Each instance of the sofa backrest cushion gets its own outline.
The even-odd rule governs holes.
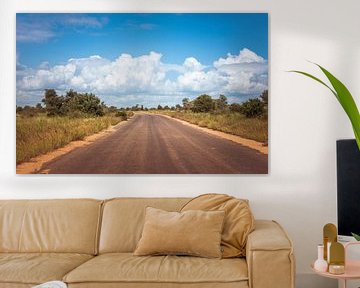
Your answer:
[[[68,199],[64,200],[0,200],[0,252],[23,252],[30,253],[47,252],[97,254],[97,241],[101,212],[102,201],[89,199]]]
[[[148,206],[169,211],[179,211],[183,205],[189,201],[189,198],[117,198],[105,201],[103,211],[102,221],[99,246],[99,253],[115,253],[119,252],[130,253],[134,251],[138,242],[141,237],[144,222],[145,210]]]
[[[205,194],[194,198],[185,205],[181,210],[182,211],[196,210],[215,211],[224,210],[226,213],[222,235],[221,244],[223,253],[222,258],[245,257],[246,255],[246,244],[248,235],[254,230],[254,218],[249,205],[249,201],[247,200],[236,199],[235,197],[224,194]]]

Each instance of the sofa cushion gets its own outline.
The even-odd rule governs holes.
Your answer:
[[[182,212],[170,212],[150,207],[147,206],[144,226],[141,238],[133,255],[141,256],[148,255],[188,255],[212,258],[221,258],[221,251],[220,247],[221,237],[225,213],[224,211],[209,211],[193,210]]]
[[[148,206],[169,211],[179,211],[184,204],[189,201],[189,198],[117,198],[105,201],[104,205],[99,246],[99,252],[102,253],[133,252],[141,236],[144,221],[145,209]]]
[[[112,253],[98,256],[78,267],[64,277],[64,281],[68,283],[95,283],[104,282],[113,283],[117,282],[126,283],[207,283],[227,283],[247,281],[248,277],[247,265],[245,260],[240,258],[228,259],[212,259],[184,256],[134,256],[130,253]]]
[[[201,210],[214,211],[222,210],[226,212],[224,223],[224,228],[222,234],[221,244],[223,252],[222,258],[241,257],[245,257],[246,253],[246,243],[248,235],[254,228],[254,218],[248,204],[248,200],[237,199],[231,196],[223,194],[203,194],[191,200],[182,207],[181,211],[196,210]]]
[[[95,254],[97,250],[97,240],[102,201],[87,199],[66,199],[62,200],[0,200],[0,253],[13,252],[19,252],[36,253],[45,252]]]
[[[93,256],[85,254],[57,253],[0,253],[0,283],[5,283],[12,284],[10,283],[27,284],[38,284],[53,280],[61,280],[63,276],[75,268],[93,257]]]

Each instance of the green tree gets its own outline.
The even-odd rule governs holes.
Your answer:
[[[189,98],[183,98],[182,100],[183,108],[186,110],[190,110],[191,106],[191,103]]]
[[[215,104],[215,108],[216,110],[220,110],[222,111],[226,109],[227,107],[228,102],[227,101],[227,97],[225,95],[221,95],[220,94],[219,99],[216,99]]]
[[[229,107],[230,111],[235,112],[240,112],[238,113],[242,112],[242,105],[238,103],[232,103]]]
[[[268,90],[264,90],[261,95],[260,97],[264,104],[264,111],[263,116],[267,118],[268,116]]]
[[[115,117],[119,117],[123,120],[126,121],[128,118],[127,112],[123,110],[118,110],[115,115]]]
[[[249,118],[253,118],[258,117],[264,114],[264,103],[258,98],[253,98],[255,99],[250,99],[242,104],[241,107],[241,111],[245,116]]]
[[[62,96],[58,96],[55,90],[53,89],[45,89],[44,98],[42,101],[45,105],[46,113],[50,116],[58,115],[62,115],[63,114],[62,107],[64,103],[64,97]]]
[[[63,114],[70,114],[74,115],[81,114],[85,114],[91,116],[103,116],[105,107],[104,103],[95,95],[91,93],[78,93],[70,89],[66,94],[65,103],[62,110]]]
[[[116,106],[111,106],[107,108],[107,112],[110,113],[115,113],[119,111],[120,110],[124,110],[124,108],[120,108],[119,110]]]
[[[208,95],[204,94],[199,96],[193,101],[193,105],[192,110],[194,112],[208,112],[212,110],[213,110],[213,99]]]
[[[43,108],[41,103],[37,103],[36,105],[36,109],[40,111],[38,112],[41,112]]]
[[[135,104],[137,105],[131,107],[131,110],[134,111],[139,111],[139,104]]]
[[[159,110],[163,110],[163,107],[159,104],[157,108]]]
[[[267,105],[268,105],[268,90],[264,90],[261,95],[260,97],[263,102]]]

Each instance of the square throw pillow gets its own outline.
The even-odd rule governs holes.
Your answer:
[[[246,200],[237,199],[231,196],[223,194],[205,194],[194,198],[184,205],[181,210],[182,212],[190,210],[218,211],[220,210],[226,213],[222,235],[221,247],[223,251],[222,258],[242,257],[246,257],[246,249],[247,237],[254,229],[254,218],[249,206],[248,201]]]
[[[211,258],[221,258],[221,236],[225,214],[225,211],[211,211],[191,210],[183,212],[170,212],[150,207],[146,208],[145,220],[141,238],[133,254],[137,256],[154,255],[187,255]]]

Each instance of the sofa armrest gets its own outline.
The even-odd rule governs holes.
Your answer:
[[[294,288],[295,262],[293,252],[293,246],[291,241],[282,227],[277,222],[268,220],[255,220],[255,229],[248,237],[246,251],[246,258],[248,266],[249,280],[249,288],[266,288],[270,287],[283,288]]]

